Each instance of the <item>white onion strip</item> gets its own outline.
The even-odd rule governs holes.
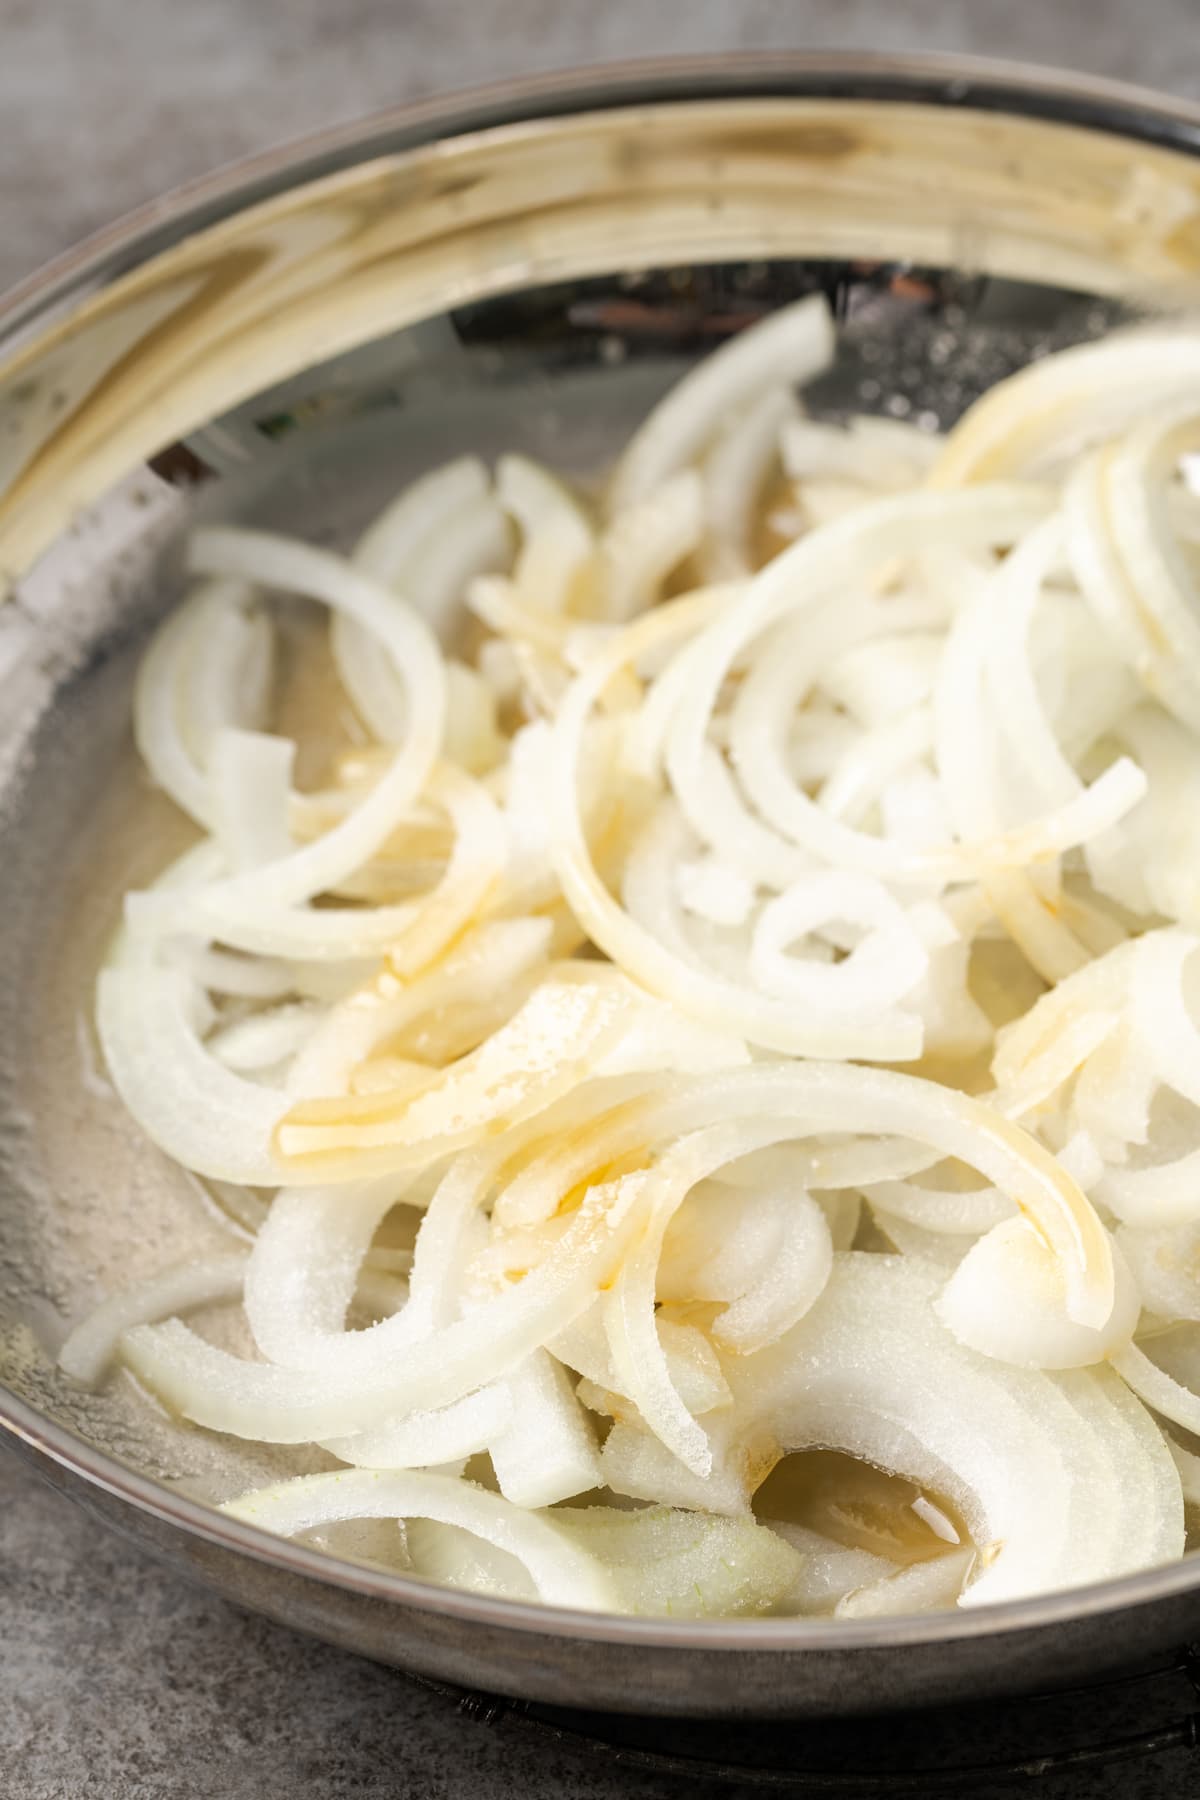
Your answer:
[[[201,1306],[235,1300],[241,1296],[247,1263],[246,1253],[233,1253],[194,1260],[171,1267],[146,1281],[117,1294],[90,1312],[66,1339],[58,1355],[58,1366],[78,1384],[92,1389],[100,1383],[116,1353],[121,1335],[130,1327],[166,1318]]]
[[[422,1517],[461,1527],[519,1559],[546,1604],[602,1610],[611,1604],[610,1588],[600,1567],[546,1520],[466,1482],[432,1473],[357,1470],[314,1476],[245,1494],[222,1505],[225,1515],[289,1537],[341,1519]]]
[[[735,337],[670,390],[634,436],[615,469],[609,492],[610,511],[618,513],[653,491],[704,448],[734,407],[751,403],[761,392],[810,378],[831,360],[834,345],[831,315],[822,297],[812,295],[774,313],[757,330]]]

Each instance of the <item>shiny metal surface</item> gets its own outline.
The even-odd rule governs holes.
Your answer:
[[[130,1132],[92,1057],[85,1019],[89,982],[122,890],[165,859],[167,817],[129,782],[128,686],[141,633],[174,594],[172,544],[195,509],[295,527],[338,542],[406,475],[458,449],[526,445],[585,471],[598,467],[657,387],[722,331],[801,288],[822,284],[839,304],[842,352],[821,405],[894,403],[951,417],[976,390],[1034,351],[1101,328],[1118,311],[1187,301],[1200,271],[1200,114],[1087,83],[1067,92],[1003,69],[776,61],[587,77],[382,120],[218,183],[49,272],[0,314],[0,569],[17,589],[0,628],[0,1204],[0,1421],[56,1485],[237,1601],[367,1654],[478,1688],[617,1709],[734,1714],[852,1711],[1073,1677],[1189,1635],[1200,1621],[1200,1566],[1189,1563],[1095,1589],[981,1612],[863,1625],[774,1620],[695,1626],[551,1612],[451,1593],[233,1525],[205,1503],[292,1462],[189,1430],[154,1409],[123,1379],[96,1399],[70,1391],[52,1365],[66,1323],[110,1286],[212,1241],[226,1229],[194,1186]],[[236,1343],[236,1318],[210,1321]]]

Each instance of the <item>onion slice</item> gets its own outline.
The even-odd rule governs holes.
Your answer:
[[[612,1605],[611,1590],[601,1567],[548,1519],[531,1513],[470,1483],[429,1472],[357,1470],[305,1477],[245,1494],[221,1507],[226,1516],[287,1536],[349,1518],[425,1518],[464,1528],[519,1560],[535,1584],[539,1598],[547,1604],[602,1610]]]

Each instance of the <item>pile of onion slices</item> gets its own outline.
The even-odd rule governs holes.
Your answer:
[[[735,337],[681,380],[638,429],[600,493],[585,495],[527,457],[462,458],[417,479],[344,556],[248,528],[205,526],[190,539],[191,592],[153,638],[138,675],[133,726],[149,776],[195,823],[195,842],[148,890],[131,894],[97,988],[97,1028],[110,1081],[143,1132],[209,1186],[230,1217],[230,1249],[107,1300],[66,1339],[62,1368],[92,1385],[120,1364],[185,1420],[262,1445],[305,1446],[310,1473],[227,1499],[224,1511],[286,1535],[383,1520],[393,1568],[552,1605],[698,1616],[805,1613],[863,1617],[1014,1599],[1178,1559],[1200,1478],[1200,568],[1200,336],[1183,324],[1149,326],[1040,361],[986,395],[944,439],[889,418],[814,419],[796,396],[834,354],[825,302],[809,297]],[[768,1477],[790,1454],[815,1448],[904,1477],[933,1536],[920,1555],[855,1531],[853,1498],[815,1518],[772,1516]],[[280,649],[301,635],[328,698],[308,737],[281,728]],[[240,1302],[253,1353],[235,1355],[180,1315]]]

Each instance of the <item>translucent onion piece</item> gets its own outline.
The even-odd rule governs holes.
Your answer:
[[[920,763],[933,743],[933,723],[926,709],[919,707],[873,727],[842,757],[818,794],[819,805],[833,816],[851,825],[860,826],[876,805],[881,805],[895,782],[918,772]]]
[[[948,1276],[959,1266],[973,1238],[968,1236],[933,1231],[889,1212],[875,1201],[869,1207],[872,1221],[893,1248],[921,1262],[941,1268]]]
[[[1200,631],[1187,612],[1187,602],[1167,591],[1173,601],[1166,621],[1152,608],[1144,584],[1143,560],[1161,573],[1164,527],[1146,545],[1144,532],[1134,532],[1132,545],[1126,536],[1130,526],[1117,523],[1118,481],[1131,478],[1114,445],[1087,457],[1073,473],[1066,487],[1063,514],[1068,554],[1080,589],[1108,638],[1147,690],[1190,729],[1200,727],[1200,685],[1186,656]]]
[[[469,997],[479,1001],[494,995],[498,1004],[497,1023],[506,1015],[505,997],[514,1012],[527,996],[526,979],[545,967],[551,932],[550,921],[537,918],[486,921],[467,934],[434,967],[406,980],[387,967],[330,1008],[290,1068],[288,1086],[293,1096],[306,1097],[349,1092],[352,1072],[383,1042],[399,1037],[427,1015],[437,1015]]]
[[[1162,1229],[1188,1225],[1200,1219],[1200,1148],[1178,1158],[1138,1168],[1110,1167],[1096,1187],[1097,1198],[1128,1225],[1147,1230]]]
[[[949,1496],[965,1519],[982,1556],[960,1603],[972,1605],[1085,1582],[1176,1556],[1182,1543],[1182,1508],[1177,1477],[1162,1439],[1141,1427],[1109,1377],[1089,1373],[1058,1377],[987,1361],[958,1345],[936,1321],[931,1306],[941,1277],[909,1259],[859,1255],[840,1257],[822,1299],[785,1340],[733,1369],[734,1415],[770,1430],[782,1451],[818,1444],[846,1451]],[[1137,1489],[1140,1507],[1136,1526],[1125,1516],[1128,1488]],[[976,1429],[980,1416],[989,1421],[986,1434]]]
[[[259,1350],[272,1361],[286,1366],[317,1371],[336,1369],[338,1352],[356,1355],[360,1363],[371,1342],[404,1340],[413,1330],[403,1324],[404,1314],[366,1332],[345,1333],[345,1320],[366,1255],[379,1224],[398,1198],[400,1184],[393,1178],[351,1186],[279,1191],[256,1238],[247,1273],[245,1302],[248,1322]]]
[[[713,582],[740,578],[750,573],[756,560],[753,553],[752,534],[755,505],[778,456],[781,429],[797,417],[797,406],[791,393],[784,389],[766,392],[729,423],[708,452],[703,468],[705,535],[700,564],[705,579]]]
[[[824,1212],[800,1185],[730,1188],[711,1182],[694,1188],[668,1227],[655,1285],[659,1300],[719,1300],[728,1302],[712,1321],[712,1336],[722,1346],[744,1355],[775,1339],[803,1316],[825,1285],[832,1259],[832,1240]]]
[[[1200,1225],[1199,1221],[1162,1230],[1145,1231],[1122,1227],[1117,1234],[1117,1242],[1130,1267],[1144,1306],[1151,1312],[1166,1320],[1200,1322]]]
[[[477,457],[465,456],[447,463],[416,480],[376,518],[356,547],[354,561],[363,571],[389,586],[403,581],[411,560],[424,541],[445,526],[464,505],[485,495],[489,486],[486,467]]]
[[[959,1598],[975,1558],[973,1550],[961,1550],[911,1565],[901,1571],[889,1572],[849,1592],[838,1601],[833,1614],[840,1619],[856,1619],[901,1616],[953,1605]]]
[[[584,725],[593,702],[612,675],[643,653],[676,636],[701,610],[685,601],[682,608],[662,607],[647,615],[597,656],[568,692],[555,724],[554,760],[548,784],[554,831],[554,866],[566,897],[591,938],[619,964],[657,994],[703,1022],[768,1047],[796,1053],[890,1056],[900,1061],[919,1052],[919,1027],[915,1022],[886,1020],[876,1028],[869,1019],[842,1029],[836,1021],[814,1024],[797,1017],[793,1008],[767,998],[748,995],[741,985],[699,972],[693,962],[684,963],[635,922],[604,886],[587,846],[579,806],[577,768]]]
[[[1021,871],[1009,870],[992,875],[984,885],[984,892],[1007,933],[1042,979],[1050,983],[1061,983],[1088,963],[1088,952],[1060,915],[1058,907],[1043,896],[1035,882]]]
[[[349,1353],[338,1371],[296,1370],[243,1361],[204,1342],[177,1320],[126,1331],[121,1345],[124,1360],[152,1390],[194,1422],[266,1442],[316,1442],[412,1413],[448,1405],[507,1372],[580,1313],[610,1273],[638,1219],[639,1187],[634,1179],[610,1192],[593,1190],[553,1254],[515,1288],[453,1323],[414,1338],[401,1363],[389,1354],[387,1337],[373,1336],[362,1354],[353,1352],[354,1335],[346,1334]],[[386,1335],[391,1319],[370,1330]]]
[[[229,1068],[241,1072],[270,1070],[285,1064],[311,1037],[321,1014],[310,1004],[298,1002],[250,1015],[212,1033],[206,1042],[209,1052]]]
[[[864,1190],[873,1207],[882,1208],[892,1220],[903,1220],[928,1232],[974,1236],[988,1231],[1013,1214],[1012,1203],[994,1187],[962,1191],[943,1191],[917,1183],[896,1180],[868,1184]]]
[[[1121,1025],[1098,1046],[1080,1070],[1070,1102],[1071,1122],[1089,1135],[1107,1161],[1123,1162],[1131,1145],[1145,1143],[1149,1134],[1152,1108],[1159,1085],[1155,1069],[1136,1033],[1127,1025]]]
[[[679,864],[677,870],[677,892],[685,911],[719,925],[739,925],[745,923],[754,905],[753,885],[737,871],[709,857]]]
[[[928,955],[900,906],[879,882],[826,870],[794,884],[764,907],[755,926],[750,959],[751,972],[763,991],[803,1003],[807,1008],[863,1014],[902,999],[926,975]],[[841,963],[831,967],[788,956],[786,946],[834,920],[863,928],[866,934]]]
[[[564,1368],[543,1350],[535,1352],[506,1379],[510,1408],[510,1424],[490,1441],[489,1447],[496,1480],[502,1494],[516,1505],[532,1508],[551,1505],[601,1486],[602,1480],[595,1438]]]
[[[261,723],[271,676],[272,634],[266,619],[249,610],[253,590],[239,580],[218,580],[204,585],[161,625],[140,665],[134,693],[133,720],[136,743],[154,781],[200,825],[210,823],[212,801],[207,770],[211,737],[223,726],[253,727]]]
[[[189,547],[189,565],[198,572],[234,575],[279,589],[304,593],[348,614],[371,630],[404,679],[406,698],[405,740],[386,775],[346,819],[318,840],[265,867],[229,881],[224,896],[227,903],[297,905],[330,888],[379,848],[399,817],[421,790],[439,750],[444,719],[445,683],[442,660],[430,631],[412,609],[398,604],[386,590],[338,558],[282,538],[226,527],[207,527],[194,534]]]
[[[1100,343],[1077,347],[1035,363],[994,388],[971,407],[949,436],[929,479],[938,487],[1039,472],[1147,415],[1177,406],[1180,394],[1192,383],[1200,384],[1200,341],[1192,331],[1152,327],[1116,334]]]
[[[259,1000],[280,1000],[298,990],[297,972],[284,960],[260,957],[250,958],[213,948],[201,950],[188,945],[186,960],[188,972],[210,992]]]
[[[289,1106],[285,1096],[236,1075],[207,1050],[197,1035],[188,1005],[195,989],[181,970],[151,967],[109,967],[98,977],[96,1010],[97,1029],[108,1072],[123,1101],[144,1132],[168,1154],[198,1174],[250,1186],[275,1186],[286,1176],[272,1149],[272,1133]]]
[[[605,618],[624,622],[645,610],[658,598],[661,585],[673,569],[699,546],[704,526],[704,492],[699,476],[688,470],[671,477],[663,486],[615,517],[603,540],[602,555]]]
[[[1125,713],[1114,728],[1114,739],[1130,749],[1145,772],[1149,785],[1145,798],[1116,831],[1110,831],[1089,842],[1085,854],[1089,875],[1096,889],[1138,915],[1166,915],[1194,929],[1198,923],[1194,871],[1200,850],[1200,831],[1196,819],[1200,796],[1200,761],[1194,734],[1156,706],[1140,705]]]
[[[504,560],[508,547],[501,516],[487,500],[488,477],[484,465],[475,457],[462,457],[418,479],[374,522],[357,545],[353,561],[363,572],[390,588],[397,588],[423,612],[435,629],[444,628],[446,607],[456,600],[470,578]],[[407,719],[404,685],[392,663],[378,656],[373,634],[349,615],[338,613],[333,617],[330,644],[339,675],[359,715],[381,743],[401,742]],[[430,580],[445,559],[438,547],[449,541],[463,560],[445,572],[435,592]]]
[[[389,1470],[426,1467],[431,1468],[466,1459],[481,1451],[508,1429],[512,1418],[512,1400],[505,1383],[492,1383],[439,1410],[418,1412],[350,1436],[326,1439],[321,1446],[341,1461],[356,1467]]]
[[[992,603],[983,677],[1007,746],[1018,760],[1030,787],[1034,805],[1054,806],[1077,794],[1081,785],[1075,769],[1065,755],[1040,692],[1031,644],[1032,627],[1047,577],[1062,559],[1062,526],[1057,517],[1030,533],[988,584]]]
[[[885,1558],[864,1550],[852,1549],[809,1529],[778,1520],[764,1520],[765,1525],[803,1555],[804,1563],[796,1582],[788,1593],[784,1610],[805,1615],[826,1615],[834,1611],[839,1601],[855,1590],[897,1573],[897,1566]]]
[[[470,774],[481,775],[494,768],[502,759],[506,747],[497,725],[497,701],[493,690],[476,670],[455,659],[449,659],[446,666],[447,688],[447,707],[444,750],[447,762],[460,764]]]
[[[1200,1506],[1200,1458],[1188,1451],[1168,1437],[1167,1444],[1179,1475],[1185,1503],[1192,1508]]]
[[[1188,711],[1195,717],[1195,706],[1200,704],[1200,682],[1195,681],[1193,660],[1200,652],[1200,592],[1174,529],[1169,506],[1170,481],[1183,456],[1194,450],[1200,433],[1200,418],[1194,401],[1182,417],[1172,407],[1162,417],[1141,422],[1114,448],[1108,470],[1111,531],[1122,559],[1135,578],[1140,607],[1149,629],[1156,629],[1174,652],[1173,675],[1176,681],[1192,680]]]
[[[696,1417],[730,1404],[731,1395],[717,1352],[703,1330],[673,1317],[670,1308],[660,1306],[656,1313],[656,1328],[671,1382],[686,1408]]]
[[[58,1357],[59,1368],[83,1387],[95,1388],[106,1374],[123,1332],[134,1325],[151,1322],[205,1305],[234,1300],[241,1296],[247,1261],[246,1253],[234,1253],[181,1263],[115,1295],[89,1313],[65,1340]]]
[[[1133,1022],[1158,1080],[1195,1105],[1200,1105],[1200,1032],[1189,1010],[1185,971],[1189,960],[1200,947],[1200,939],[1190,933],[1170,929],[1145,935],[1134,948],[1131,977]]]
[[[659,1439],[691,1472],[704,1477],[712,1466],[705,1435],[675,1389],[656,1328],[655,1301],[657,1270],[667,1226],[691,1187],[728,1162],[758,1146],[758,1134],[728,1124],[686,1135],[659,1159],[648,1184],[653,1209],[639,1241],[626,1258],[604,1302],[605,1327],[617,1384],[636,1404],[643,1419]],[[780,1305],[780,1296],[769,1293],[747,1308],[741,1329],[751,1337]],[[810,1279],[800,1284],[800,1300],[822,1284],[824,1273],[817,1258]]]
[[[900,634],[881,632],[834,656],[820,674],[821,689],[866,729],[910,718],[915,712],[924,726],[922,707],[932,693],[944,644],[943,633],[911,631]]]
[[[538,1599],[538,1591],[525,1566],[514,1556],[458,1526],[410,1517],[399,1526],[411,1572],[446,1585],[479,1594],[531,1602]]]
[[[1037,1083],[1043,1093],[1054,1091],[1107,1038],[1128,1002],[1132,951],[1127,947],[1118,947],[1045,995],[1030,1010],[1001,1033],[992,1067],[997,1086],[1015,1091],[1019,1082]]]
[[[1194,1434],[1200,1434],[1200,1397],[1163,1370],[1132,1343],[1111,1357],[1113,1367],[1142,1402],[1156,1413]]]
[[[764,1437],[761,1458],[757,1460],[741,1432],[731,1453],[725,1456],[731,1430],[728,1412],[704,1419],[711,1466],[704,1476],[687,1467],[639,1420],[622,1417],[611,1428],[600,1455],[606,1485],[615,1494],[714,1515],[738,1518],[749,1516],[751,1492],[779,1458],[778,1444],[768,1435]]]
[[[748,405],[764,391],[810,378],[831,360],[834,346],[833,323],[824,297],[811,296],[769,315],[759,326],[736,337],[691,370],[655,408],[632,439],[617,465],[609,488],[609,508],[615,515],[657,488],[707,446],[734,407]]]
[[[788,1119],[794,1136],[856,1130],[869,1117],[874,1131],[905,1133],[965,1163],[993,1181],[1034,1224],[1061,1264],[1066,1284],[1068,1316],[1081,1325],[1104,1327],[1115,1305],[1111,1239],[1078,1187],[1041,1146],[982,1102],[901,1073],[811,1063],[805,1065],[759,1066],[693,1082],[684,1098],[659,1102],[645,1130],[687,1129],[714,1115]],[[820,1176],[814,1185],[830,1185]]]
[[[1111,1315],[1102,1328],[1079,1325],[1067,1316],[1061,1269],[1044,1240],[1026,1218],[1002,1220],[969,1249],[940,1295],[936,1308],[939,1317],[958,1340],[981,1353],[1021,1367],[1055,1369],[1084,1367],[1104,1360],[1131,1341],[1142,1306],[1137,1285],[1118,1246],[1112,1247],[1117,1296]]]
[[[431,1473],[355,1470],[306,1477],[250,1492],[220,1508],[227,1516],[288,1536],[339,1520],[357,1518],[426,1518],[462,1527],[518,1559],[532,1578],[539,1597],[545,1604],[603,1610],[614,1604],[611,1589],[600,1564],[558,1529],[553,1519],[532,1514],[470,1483]]]
[[[552,1515],[557,1527],[599,1561],[612,1583],[620,1610],[635,1614],[704,1619],[774,1613],[801,1576],[802,1557],[775,1532],[750,1520],[710,1519],[660,1506],[627,1511],[610,1507],[563,1507]]]
[[[211,796],[208,810],[214,835],[230,870],[238,873],[286,856],[293,847],[288,824],[288,804],[296,746],[291,740],[226,727],[216,733],[211,742],[208,775]]]
[[[752,641],[782,618],[800,613],[819,622],[813,630],[830,630],[845,609],[844,594],[867,582],[887,558],[919,550],[922,540],[936,532],[967,543],[997,543],[1023,534],[1045,511],[1045,501],[1034,489],[997,488],[959,496],[914,496],[868,504],[843,521],[813,533],[779,555],[756,576],[741,606],[719,615],[686,652],[690,676],[672,724],[670,763],[673,784],[694,828],[710,842],[716,817],[709,802],[710,773],[700,780],[699,757],[706,726],[731,665]],[[902,856],[894,846],[832,820],[793,782],[785,767],[775,710],[752,701],[748,683],[740,698],[741,731],[735,746],[737,773],[750,799],[779,839],[842,866],[874,874],[928,876],[969,870],[972,860],[958,849]],[[987,850],[999,861],[1026,859],[1023,842],[1007,840]],[[1048,822],[1036,835],[1059,834]],[[784,680],[784,666],[777,660],[772,669]],[[739,817],[748,818],[744,804],[735,802]]]
[[[573,588],[592,555],[595,537],[590,523],[579,503],[548,470],[524,457],[510,454],[499,459],[496,469],[496,493],[498,501],[519,526],[523,539],[512,579],[519,604],[545,614],[560,614],[566,610]]]
[[[774,1258],[755,1284],[731,1302],[713,1321],[712,1333],[719,1345],[740,1354],[749,1354],[774,1341],[806,1314],[825,1286],[832,1268],[833,1249],[828,1225],[818,1204],[801,1188],[782,1198],[782,1235]]]
[[[279,1152],[285,1166],[328,1167],[336,1178],[336,1164],[349,1158],[355,1175],[428,1159],[465,1146],[483,1130],[493,1133],[544,1107],[588,1072],[637,1011],[635,994],[617,981],[588,977],[582,967],[573,980],[563,974],[543,982],[516,1015],[470,1055],[434,1078],[414,1099],[408,1091],[298,1102],[278,1129]]]
[[[772,1259],[784,1223],[779,1199],[788,1200],[787,1175],[775,1175],[770,1163],[760,1182],[732,1185],[721,1179],[699,1183],[691,1190],[667,1227],[657,1273],[656,1293],[659,1301],[730,1301],[752,1288]],[[761,1157],[740,1159],[742,1163],[761,1164]],[[720,1172],[727,1179],[729,1169]]]

